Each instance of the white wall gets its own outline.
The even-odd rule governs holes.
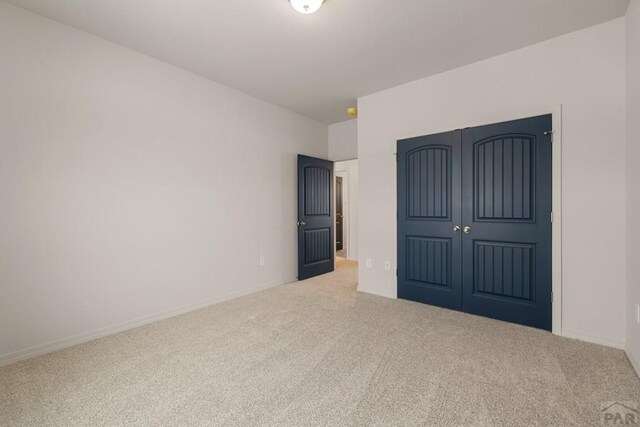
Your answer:
[[[328,148],[329,160],[335,161],[348,160],[354,159],[358,157],[357,148],[357,120],[353,119],[335,124],[329,126],[328,133]]]
[[[640,326],[636,319],[636,304],[640,303],[640,228],[638,224],[638,217],[640,213],[640,152],[640,0],[631,0],[626,18],[627,86],[627,194],[628,199],[627,212],[627,278],[627,353],[636,370],[640,375]]]
[[[563,171],[562,176],[563,214],[562,265],[563,283],[562,332],[566,335],[620,347],[625,343],[625,223],[626,211],[625,151],[625,26],[623,18],[461,68],[358,99],[358,151],[360,182],[360,259],[373,259],[373,268],[367,269],[362,261],[359,270],[359,290],[396,298],[396,173],[395,162],[396,140],[514,118],[562,104]],[[392,261],[392,271],[384,272],[384,260]]]
[[[351,160],[346,161],[336,162],[334,168],[336,175],[343,177],[344,194],[343,197],[343,207],[346,212],[346,237],[345,241],[347,246],[347,258],[351,260],[358,260],[358,221],[359,217],[358,204],[358,160]]]
[[[0,364],[168,315],[294,279],[296,274],[296,154],[327,157],[327,126],[87,34],[47,20],[0,2],[0,201]],[[266,255],[266,265],[259,268],[259,255]]]

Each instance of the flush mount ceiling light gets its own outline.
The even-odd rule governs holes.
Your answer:
[[[324,0],[289,0],[290,3],[295,10],[303,14],[311,14],[317,11],[323,4]]]

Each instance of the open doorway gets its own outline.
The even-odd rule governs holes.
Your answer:
[[[357,158],[352,160],[334,162],[335,180],[335,193],[336,200],[335,205],[335,231],[336,235],[335,244],[335,252],[337,261],[345,259],[355,261],[358,259],[358,165]]]
[[[298,195],[297,199],[298,221],[298,279],[303,280],[331,272],[337,269],[347,270],[355,272],[357,268],[358,221],[358,177],[357,160],[340,161],[336,162],[299,154],[297,159],[298,179]]]
[[[343,220],[345,219],[344,213],[343,190],[343,177],[339,176],[336,176],[336,216],[335,214],[336,222],[336,256],[346,258],[346,246],[344,242],[345,233]]]

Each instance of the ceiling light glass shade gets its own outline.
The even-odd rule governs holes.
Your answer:
[[[310,14],[316,12],[323,4],[324,0],[289,0],[293,8],[297,11],[304,14]]]

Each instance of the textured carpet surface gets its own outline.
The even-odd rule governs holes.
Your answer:
[[[601,425],[601,406],[608,401],[640,401],[640,384],[623,351],[558,337],[547,332],[401,300],[394,300],[356,292],[355,264],[340,260],[340,268],[332,274],[282,286],[44,356],[0,368],[0,426],[27,425],[386,425],[477,425],[532,426]]]

